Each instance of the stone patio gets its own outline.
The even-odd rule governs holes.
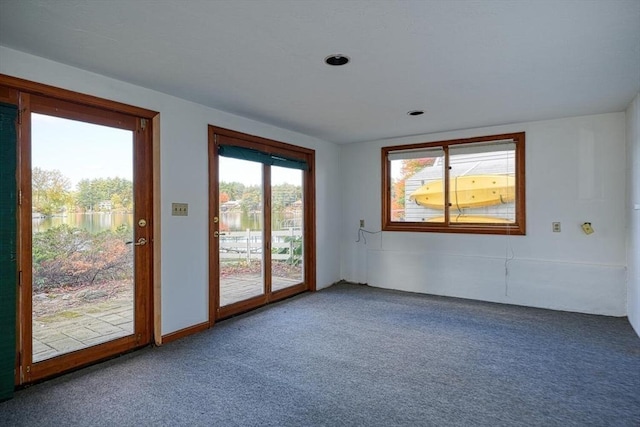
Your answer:
[[[133,301],[130,294],[125,297],[81,306],[67,309],[53,315],[43,316],[33,319],[33,362],[39,362],[59,355],[95,345],[132,334],[134,329],[133,320]],[[262,279],[258,276],[242,276],[222,279],[221,286],[221,302],[223,306],[258,295],[262,293]],[[279,290],[301,282],[297,280],[279,277],[273,277],[273,290]]]
[[[59,314],[54,316],[46,316],[33,319],[33,361],[37,362],[66,353],[95,345],[133,333],[133,303],[131,299],[117,300],[98,303],[63,311]]]

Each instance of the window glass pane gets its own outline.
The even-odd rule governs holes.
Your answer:
[[[464,144],[449,146],[450,166],[449,176],[450,184],[450,223],[477,223],[481,224],[510,223],[515,222],[515,195],[516,186],[515,163],[515,143],[499,143],[485,144]]]
[[[219,157],[219,199],[220,225],[219,245],[220,303],[221,307],[264,294],[264,255],[262,250],[263,244],[263,167],[261,163],[227,157]]]
[[[32,361],[37,362],[133,334],[134,330],[134,252],[133,239],[134,190],[133,183],[133,132],[79,121],[32,113],[32,171]]]
[[[422,157],[416,158],[414,152],[406,152],[406,157],[401,157],[402,152],[393,152],[389,154],[391,175],[391,190],[390,217],[392,221],[403,222],[442,222],[444,218],[444,153],[442,148],[425,150]]]
[[[283,289],[303,282],[304,255],[303,250],[303,171],[275,166],[271,166],[271,173],[272,241],[272,264],[272,291]]]

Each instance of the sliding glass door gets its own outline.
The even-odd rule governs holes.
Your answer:
[[[210,127],[210,175],[211,197],[210,239],[211,321],[230,316],[315,287],[313,272],[313,211],[313,151],[222,129]]]

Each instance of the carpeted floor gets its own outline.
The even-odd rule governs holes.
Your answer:
[[[14,399],[0,404],[0,425],[35,426],[45,425],[120,426],[530,426],[640,426],[640,341],[626,319],[592,316],[388,291],[344,283],[313,294],[306,294],[216,325],[213,329],[158,348],[149,348],[17,392]]]

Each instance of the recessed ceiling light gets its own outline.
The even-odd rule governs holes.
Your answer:
[[[409,111],[407,114],[411,116],[418,116],[424,114],[424,111],[422,110],[411,110],[413,111]]]
[[[340,54],[335,54],[329,56],[325,58],[325,63],[332,66],[341,66],[346,64],[350,61],[350,57]]]

